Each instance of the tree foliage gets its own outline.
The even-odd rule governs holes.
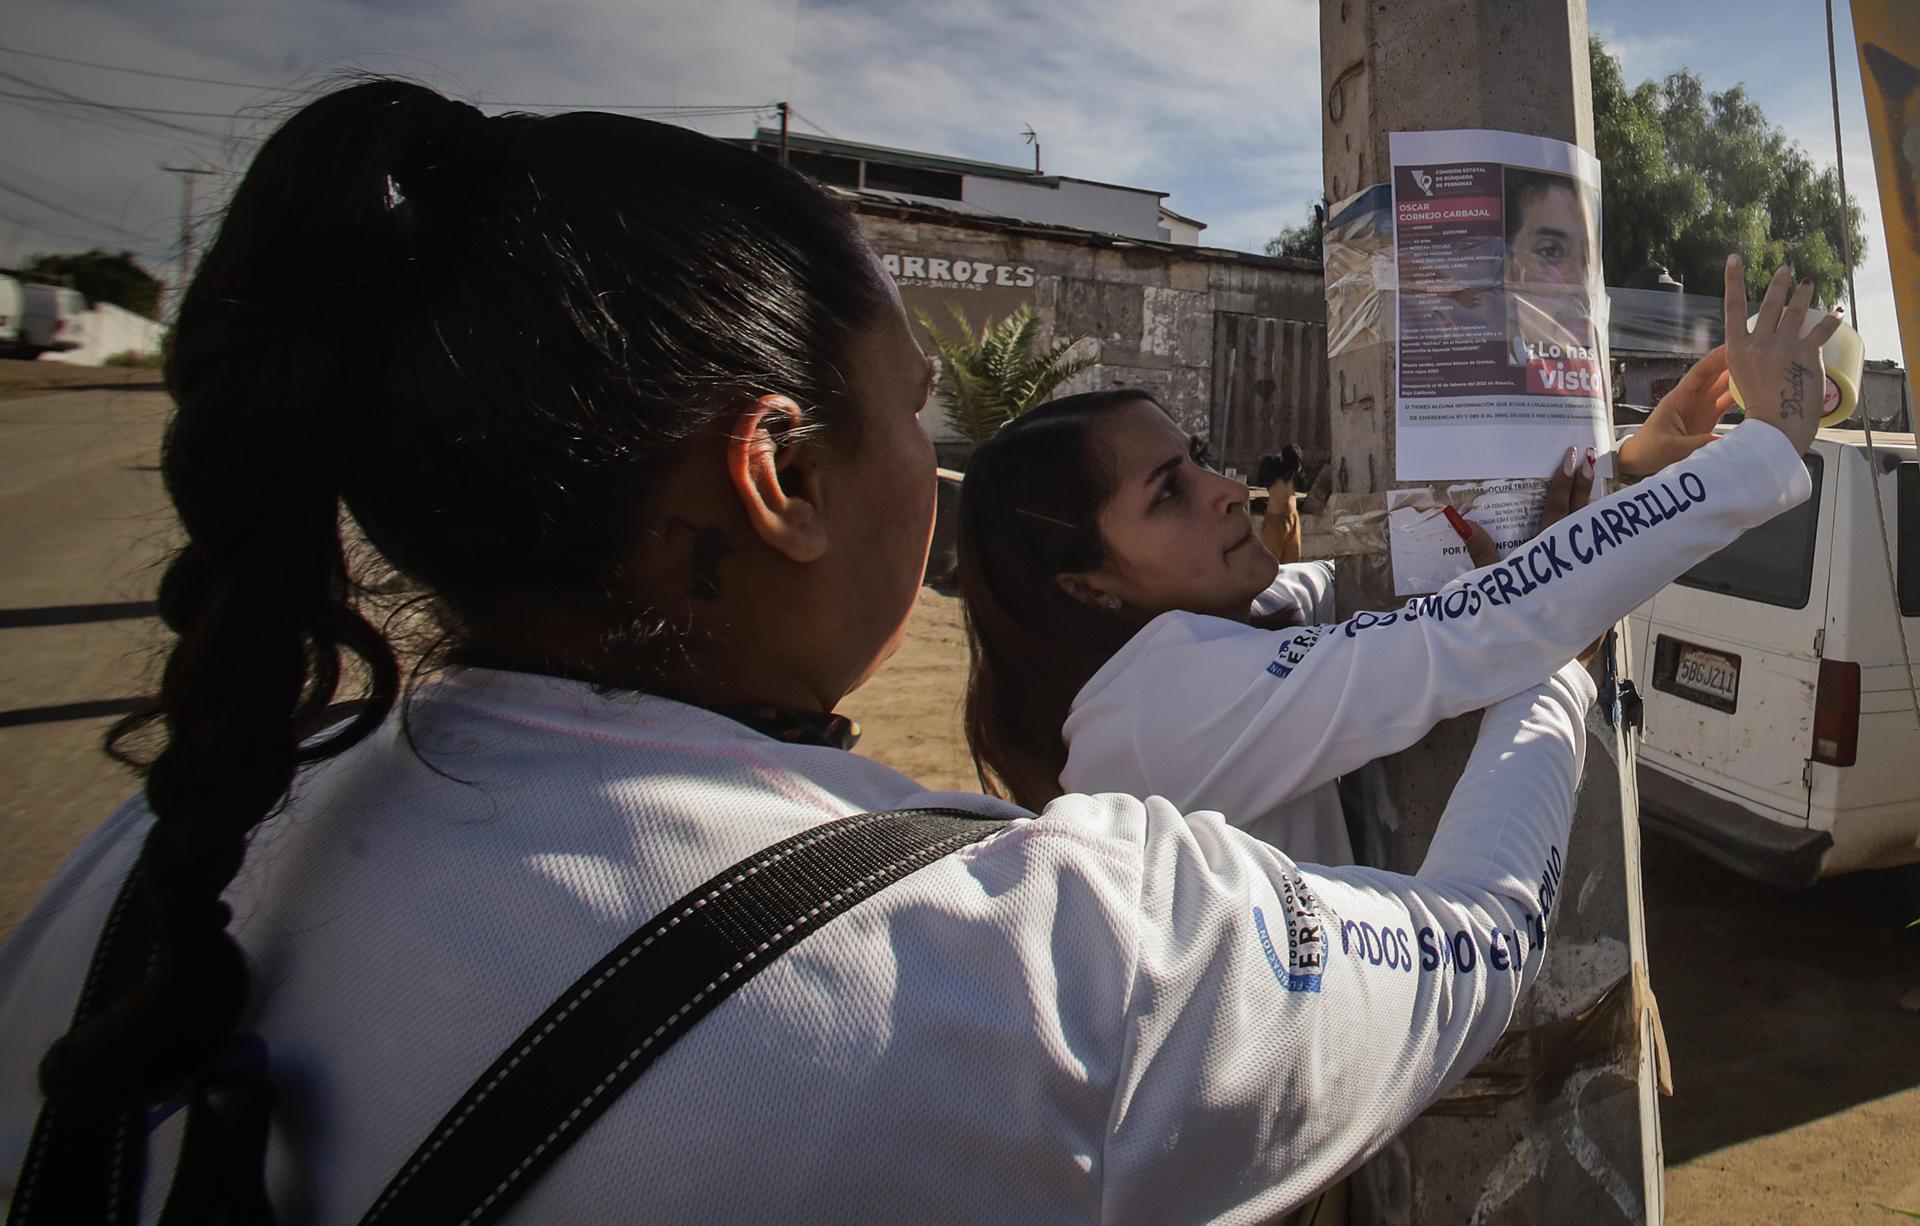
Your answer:
[[[1847,268],[1841,254],[1843,226],[1850,231],[1852,259],[1857,268],[1866,248],[1860,209],[1850,198],[1843,207],[1834,170],[1820,167],[1765,116],[1741,85],[1710,93],[1697,75],[1685,70],[1628,89],[1619,60],[1595,37],[1590,52],[1596,152],[1603,166],[1604,260],[1608,284],[1619,284],[1654,260],[1666,265],[1691,293],[1719,296],[1724,288],[1724,263],[1728,252],[1739,252],[1761,281],[1783,262],[1815,281],[1820,301],[1835,302],[1843,295]]]
[[[1589,41],[1596,152],[1603,166],[1603,258],[1607,284],[1619,285],[1652,262],[1663,263],[1690,293],[1718,296],[1723,292],[1725,256],[1738,251],[1761,284],[1783,262],[1815,281],[1820,302],[1838,302],[1844,291],[1847,269],[1842,254],[1842,226],[1848,228],[1854,266],[1858,268],[1867,246],[1859,208],[1850,197],[1843,208],[1834,169],[1820,167],[1767,118],[1741,85],[1710,93],[1696,74],[1685,70],[1628,88],[1619,62],[1597,36]],[[1321,225],[1311,209],[1307,224],[1285,229],[1266,244],[1266,254],[1321,258]]]
[[[948,424],[975,444],[986,442],[1004,423],[1046,401],[1060,384],[1094,364],[1091,356],[1071,356],[1070,352],[1084,337],[1062,337],[1036,354],[1033,350],[1041,318],[1027,306],[1001,320],[985,322],[976,334],[965,314],[955,305],[949,309],[958,335],[943,334],[922,311],[919,316],[936,349],[940,367],[938,388]]]
[[[127,250],[115,254],[96,249],[81,254],[43,254],[28,259],[22,270],[29,279],[72,287],[86,297],[90,304],[111,303],[150,319],[158,316],[161,283],[144,269]]]
[[[1324,214],[1322,208],[1309,204],[1307,211],[1307,219],[1302,225],[1287,227],[1265,244],[1265,255],[1320,261],[1323,255]]]

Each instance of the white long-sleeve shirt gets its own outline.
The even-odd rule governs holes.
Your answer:
[[[1341,623],[1262,631],[1230,620],[1184,612],[1164,613],[1142,629],[1094,675],[1076,696],[1063,730],[1069,756],[1060,781],[1068,792],[1094,787],[1162,796],[1182,809],[1218,809],[1288,851],[1291,838],[1324,845],[1326,823],[1308,799],[1317,788],[1365,763],[1411,746],[1442,719],[1474,710],[1539,681],[1668,583],[1750,529],[1807,499],[1812,485],[1801,457],[1782,430],[1750,421],[1656,475],[1574,511],[1504,559],[1390,612],[1363,612]]]
[[[1491,710],[1419,877],[1300,865],[1210,813],[1183,814],[1162,799],[1074,795],[912,875],[823,926],[694,1027],[569,1151],[511,1215],[513,1222],[1257,1222],[1297,1204],[1358,1163],[1490,1048],[1534,972],[1566,841],[1592,684],[1576,669]],[[819,823],[855,812],[924,805],[1019,813],[978,795],[940,795],[855,754],[776,741],[707,711],[551,678],[477,671],[452,675],[415,699],[412,752],[394,719],[361,746],[307,771],[286,809],[263,826],[228,897],[252,971],[251,1028],[267,1040],[278,1090],[268,1187],[286,1223],[351,1223],[479,1072],[585,968],[652,914],[741,857]],[[78,848],[0,954],[0,1192],[14,1179],[37,1109],[34,1062],[66,1024],[102,920],[151,820],[137,800],[113,815]],[[178,1115],[156,1130],[145,1219],[155,1216],[177,1143]]]

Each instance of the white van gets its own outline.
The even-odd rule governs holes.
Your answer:
[[[1803,886],[1829,875],[1920,862],[1920,737],[1901,654],[1897,625],[1903,621],[1910,646],[1920,654],[1920,467],[1913,434],[1874,435],[1880,464],[1875,472],[1862,432],[1823,429],[1806,459],[1815,489],[1809,502],[1755,529],[1660,592],[1631,616],[1636,679],[1645,701],[1639,777],[1642,818],[1739,872],[1781,886]],[[1891,590],[1872,495],[1874,481],[1882,494],[1896,572]]]
[[[86,342],[91,313],[84,296],[74,289],[30,282],[23,285],[24,299],[18,345],[24,356],[31,358],[46,352],[64,352],[81,348]]]
[[[19,343],[21,320],[24,308],[24,292],[21,284],[15,277],[0,274],[0,355],[14,350]]]

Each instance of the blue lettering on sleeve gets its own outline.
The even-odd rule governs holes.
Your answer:
[[[1291,675],[1292,671],[1303,662],[1308,651],[1319,641],[1320,627],[1308,627],[1289,638],[1279,648],[1275,659],[1266,665],[1266,673],[1278,679],[1283,679]]]
[[[1445,621],[1477,616],[1485,609],[1513,604],[1559,577],[1601,558],[1609,548],[1616,549],[1705,499],[1705,484],[1697,474],[1689,472],[1678,475],[1679,494],[1666,482],[1621,499],[1619,505],[1597,506],[1580,522],[1568,522],[1563,533],[1541,538],[1475,579],[1433,594],[1411,599],[1400,609],[1389,613],[1361,612],[1336,628],[1349,638],[1377,626],[1426,620]],[[1274,677],[1285,678],[1298,660],[1283,657],[1266,668]],[[1318,629],[1298,638],[1300,652],[1318,640]]]
[[[1570,526],[1567,535],[1569,546],[1577,559],[1583,564],[1591,563],[1594,559],[1595,555],[1592,551],[1583,549],[1578,536],[1584,526],[1578,522]]]
[[[1252,907],[1252,915],[1262,950],[1276,979],[1287,991],[1320,993],[1328,949],[1324,908],[1302,877],[1291,873],[1283,876],[1277,885],[1287,921],[1287,951],[1284,960],[1276,946],[1261,907]]]

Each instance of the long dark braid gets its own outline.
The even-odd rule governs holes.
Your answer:
[[[616,593],[650,483],[687,440],[756,395],[789,394],[825,426],[845,425],[845,340],[886,301],[871,254],[844,210],[799,176],[758,155],[670,126],[599,114],[493,117],[414,85],[375,80],[326,95],[291,117],[260,149],[182,303],[170,343],[167,382],[177,407],[164,444],[162,474],[188,539],[160,582],[159,612],[174,636],[154,712],[122,722],[109,742],[123,750],[147,726],[163,735],[145,770],[152,826],[134,872],[157,946],[149,977],[52,1045],[41,1065],[42,1088],[61,1110],[124,1108],[155,1102],[194,1082],[230,1041],[247,1008],[250,978],[222,896],[241,868],[253,830],[283,803],[303,764],[348,751],[388,717],[403,689],[393,646],[360,609],[342,537],[349,520],[388,564],[437,601],[449,625],[504,624],[541,603],[603,618],[608,644],[649,617]],[[346,726],[310,741],[321,716],[346,688],[365,700]]]

